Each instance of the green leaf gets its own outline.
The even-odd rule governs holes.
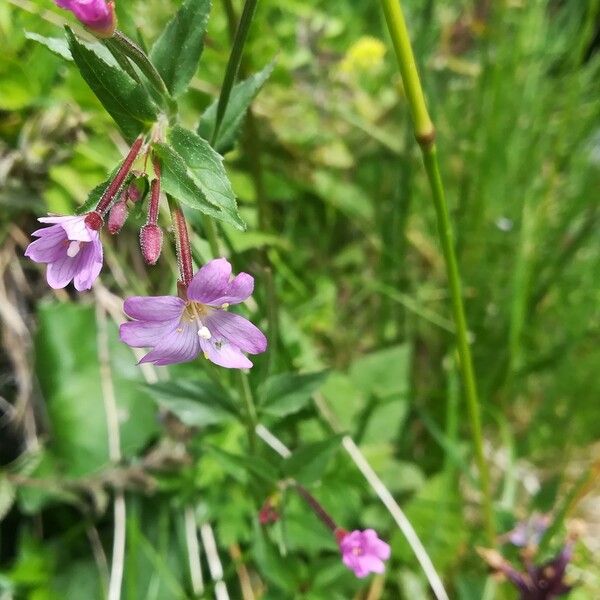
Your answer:
[[[210,0],[186,0],[168,24],[152,48],[150,58],[173,96],[177,96],[186,90],[187,86],[194,75],[203,49],[203,40],[211,5]]]
[[[168,137],[171,147],[164,144],[155,144],[154,149],[162,164],[162,182],[164,190],[185,204],[215,218],[233,225],[237,228],[243,230],[245,226],[238,213],[236,199],[222,163],[222,157],[215,152],[206,141],[193,132],[177,126],[169,130]]]
[[[35,32],[25,31],[25,37],[30,40],[35,41],[44,46],[56,55],[71,62],[73,59],[67,43],[63,38],[56,38],[43,36],[36,33]]]
[[[304,446],[295,451],[283,464],[283,468],[286,475],[295,479],[301,483],[309,485],[320,479],[326,470],[329,461],[339,448],[342,435],[335,435],[325,440]]]
[[[39,310],[39,327],[36,338],[36,371],[46,403],[51,426],[52,439],[49,449],[60,462],[66,473],[77,476],[86,474],[108,465],[108,447],[107,422],[104,404],[103,386],[111,385],[114,392],[118,411],[122,453],[126,457],[134,456],[157,431],[153,405],[148,396],[140,390],[141,372],[130,349],[119,341],[116,325],[107,322],[108,333],[110,380],[101,378],[98,333],[94,307],[62,303],[42,305]]]
[[[242,122],[251,103],[273,71],[275,62],[271,62],[258,72],[233,87],[214,147],[217,152],[224,154],[232,149],[236,139]],[[203,113],[198,126],[198,134],[206,139],[211,139],[215,125],[218,102],[216,99]]]
[[[276,484],[279,479],[277,471],[271,464],[256,456],[252,457],[230,453],[215,446],[205,446],[209,450],[221,464],[226,471],[235,478],[243,482],[242,474],[249,474],[269,484]]]
[[[107,111],[115,121],[127,139],[131,141],[141,132],[147,130],[150,124],[156,121],[158,110],[143,85],[135,82],[125,73],[116,67],[110,65],[78,41],[71,30],[67,26],[66,31],[70,50],[74,60],[78,67],[82,76]]]
[[[225,393],[211,382],[202,380],[194,381],[185,380],[178,382],[164,382],[144,386],[159,406],[172,412],[185,424],[189,426],[202,427],[230,420],[236,413],[235,405]]]
[[[318,390],[328,376],[327,370],[308,374],[286,373],[273,376],[266,381],[261,392],[262,402],[260,409],[261,413],[280,418],[297,412],[306,406],[309,402],[313,393]]]
[[[374,395],[381,398],[386,398],[390,396],[406,396],[409,391],[409,378],[411,355],[409,344],[401,344],[366,355],[353,363],[349,372],[350,379],[357,388],[367,395]]]

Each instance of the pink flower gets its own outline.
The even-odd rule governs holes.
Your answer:
[[[266,351],[267,341],[263,333],[245,318],[226,311],[229,305],[244,302],[253,292],[254,278],[244,272],[231,279],[232,267],[226,259],[220,258],[211,261],[202,267],[192,279],[187,289],[187,299],[174,296],[130,297],[125,300],[124,311],[133,321],[121,325],[120,336],[123,342],[133,347],[153,347],[152,351],[145,355],[140,362],[150,362],[156,365],[165,365],[191,361],[201,352],[213,363],[228,368],[250,368],[253,364],[243,353],[257,354]]]
[[[103,262],[103,251],[98,231],[102,223],[101,217],[96,213],[92,213],[82,216],[56,216],[44,217],[37,219],[43,223],[52,223],[53,225],[39,229],[31,234],[39,238],[28,245],[25,255],[35,262],[48,264],[46,276],[48,284],[55,289],[63,288],[73,280],[75,288],[79,291],[88,290],[99,275]]]
[[[71,11],[80,22],[92,31],[102,37],[111,37],[116,27],[116,21],[113,2],[106,2],[106,0],[55,0],[55,3],[62,8]]]
[[[346,566],[353,571],[358,578],[363,578],[370,573],[382,573],[384,570],[384,561],[390,557],[390,546],[386,543],[378,538],[377,533],[372,529],[368,529],[363,531],[357,530],[350,532],[342,532],[337,535],[343,561]]]

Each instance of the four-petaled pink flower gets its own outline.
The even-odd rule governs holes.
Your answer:
[[[337,534],[339,546],[341,551],[344,564],[355,573],[358,578],[364,578],[370,573],[382,573],[384,570],[384,561],[390,557],[390,546],[385,542],[379,539],[376,532],[372,529],[367,529],[363,531],[357,530],[350,532],[341,532]]]
[[[219,258],[209,262],[198,271],[188,286],[186,299],[174,296],[132,297],[125,299],[124,312],[134,320],[120,325],[120,340],[133,347],[153,347],[152,351],[145,355],[140,362],[150,362],[156,365],[165,365],[191,361],[202,351],[205,357],[217,365],[229,368],[250,368],[253,364],[243,353],[257,354],[266,351],[267,341],[263,333],[245,318],[226,311],[229,305],[244,302],[253,292],[254,278],[245,272],[231,279],[232,266],[225,258]]]
[[[41,223],[51,223],[51,226],[39,229],[31,234],[39,238],[28,245],[24,255],[36,262],[48,264],[46,273],[48,284],[55,289],[63,288],[73,279],[76,290],[81,291],[90,289],[93,283],[99,274],[103,263],[103,251],[98,231],[102,223],[101,217],[95,213],[82,216],[53,216],[38,218]]]
[[[102,37],[111,37],[116,27],[116,21],[113,2],[106,2],[106,0],[55,0],[55,3],[62,8],[71,11],[79,21],[92,31]]]

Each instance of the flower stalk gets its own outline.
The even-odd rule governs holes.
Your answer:
[[[484,518],[486,534],[490,544],[495,545],[495,527],[488,465],[484,455],[480,408],[472,358],[468,340],[468,332],[462,293],[460,275],[454,245],[452,230],[438,161],[434,127],[429,115],[408,31],[402,10],[400,0],[381,0],[388,29],[393,43],[411,114],[416,138],[421,148],[423,160],[430,186],[437,218],[438,232],[444,256],[455,325],[457,348],[460,360],[460,368],[467,405],[474,451],[479,473],[483,502]]]
[[[139,136],[132,145],[127,155],[123,161],[117,173],[103,194],[95,210],[101,215],[106,212],[110,204],[121,187],[125,179],[129,173],[133,164],[139,153],[143,143],[143,137]]]

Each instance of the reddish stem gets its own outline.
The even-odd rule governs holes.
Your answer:
[[[127,176],[141,148],[143,141],[143,137],[141,136],[135,140],[117,173],[103,194],[96,208],[96,211],[101,214],[105,212]]]
[[[171,202],[171,212],[175,233],[175,237],[177,257],[178,264],[182,285],[187,288],[192,279],[193,274],[192,257],[186,220],[182,210],[175,202]]]
[[[338,527],[333,519],[326,511],[323,507],[305,487],[296,483],[295,488],[298,493],[307,503],[316,515],[332,532],[336,532]]]

